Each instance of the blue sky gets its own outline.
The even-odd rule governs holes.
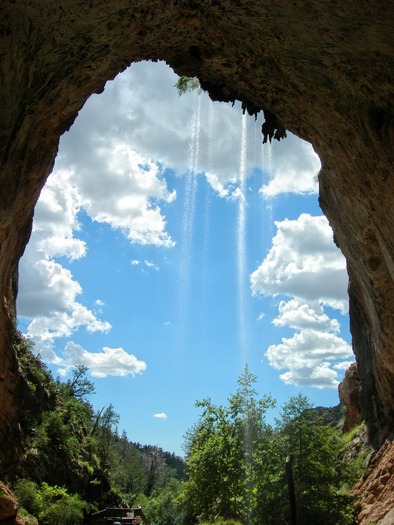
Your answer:
[[[70,131],[62,137],[54,170],[42,192],[36,208],[32,238],[21,261],[18,306],[19,328],[33,339],[37,351],[55,375],[67,379],[76,364],[88,365],[97,392],[91,400],[96,410],[111,402],[120,416],[119,431],[125,429],[130,440],[182,454],[183,435],[199,418],[193,402],[208,397],[221,404],[237,389],[237,380],[246,363],[258,379],[257,388],[261,394],[272,393],[279,405],[301,390],[314,404],[330,406],[338,403],[337,385],[353,358],[348,327],[345,260],[333,243],[331,230],[318,205],[316,176],[321,165],[311,146],[292,135],[279,143],[261,145],[261,119],[243,116],[239,104],[212,103],[206,94],[194,92],[178,97],[175,87],[176,75],[163,63],[137,63],[108,84],[102,95],[91,96]]]

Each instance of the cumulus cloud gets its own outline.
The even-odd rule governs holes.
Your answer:
[[[127,144],[114,139],[108,139],[105,144],[93,136],[91,140],[92,146],[79,161],[78,165],[73,172],[73,181],[77,188],[80,196],[80,205],[94,221],[109,224],[112,228],[122,230],[131,242],[144,245],[153,245],[169,247],[175,245],[166,229],[166,222],[159,205],[160,202],[171,203],[176,197],[176,192],[169,190],[157,164],[140,155]],[[67,162],[63,157],[62,162]]]
[[[344,258],[333,242],[332,231],[324,216],[314,217],[308,214],[303,214],[296,220],[287,220],[276,222],[277,232],[273,240],[272,247],[265,259],[250,277],[252,292],[257,295],[287,296],[291,299],[280,300],[278,306],[278,316],[271,322],[279,328],[288,327],[297,331],[291,338],[283,338],[281,343],[269,346],[265,354],[271,366],[279,370],[287,370],[279,376],[285,383],[300,386],[313,386],[319,388],[336,388],[339,381],[339,372],[344,369],[340,362],[352,356],[352,350],[349,344],[339,336],[341,327],[337,319],[329,317],[323,307],[328,306],[345,313],[347,309],[347,276]]]
[[[94,148],[77,154],[79,163],[74,166],[75,159],[66,152],[60,155],[61,159],[43,189],[36,207],[31,239],[20,264],[20,281],[18,301],[18,315],[30,321],[26,333],[34,342],[37,350],[50,359],[54,340],[61,337],[69,337],[80,328],[84,328],[89,332],[108,332],[111,327],[110,323],[98,319],[97,314],[82,304],[79,300],[83,288],[74,278],[70,269],[66,269],[56,258],[63,257],[74,260],[84,257],[87,249],[85,242],[76,237],[80,228],[77,214],[84,209],[94,221],[106,223],[115,228],[121,229],[132,243],[170,247],[174,244],[166,229],[165,217],[161,213],[158,202],[172,203],[176,196],[175,192],[169,190],[157,164],[141,156],[124,143],[112,144],[110,140],[104,144],[99,140]],[[153,262],[145,260],[145,268],[159,270]]]
[[[347,371],[352,364],[354,363],[354,359],[350,361],[343,361],[332,366],[337,370],[344,371]]]
[[[152,416],[157,419],[165,420],[169,417],[163,412],[159,413],[157,413]]]
[[[73,184],[73,173],[69,170],[60,170],[55,176],[51,176],[42,190],[37,204],[35,208],[32,239],[29,244],[34,244],[35,251],[40,252],[48,258],[62,256],[72,260],[78,259],[84,256],[86,252],[86,245],[84,241],[74,237],[74,233],[79,231],[77,216],[81,208],[80,194]]]
[[[300,140],[292,134],[289,134],[285,141],[273,141],[271,156],[272,154],[271,172],[269,180],[259,191],[266,197],[273,197],[283,193],[309,194],[318,193],[317,175],[320,169],[320,162],[319,158],[309,143]]]
[[[88,157],[92,182],[98,184],[102,176],[102,162],[109,144],[126,143],[146,159],[153,159],[165,168],[170,168],[180,175],[186,173],[192,163],[196,172],[204,172],[209,183],[219,196],[229,198],[237,187],[240,176],[239,170],[241,149],[242,117],[241,105],[237,102],[234,109],[231,104],[212,102],[206,93],[191,92],[179,97],[174,86],[179,77],[164,63],[141,62],[134,64],[112,82],[108,82],[104,91],[100,96],[94,95],[85,105],[72,129],[61,140],[62,159],[67,165],[84,166]],[[248,116],[246,134],[246,173],[250,174],[254,167],[265,169],[272,168],[270,179],[261,189],[262,194],[268,197],[288,192],[305,193],[317,193],[316,175],[320,165],[319,160],[309,143],[304,143],[300,148],[300,140],[290,133],[285,141],[274,141],[272,145],[262,145],[261,127],[263,118],[262,112],[257,119]]]
[[[347,277],[345,259],[333,242],[333,233],[324,215],[315,217],[308,214],[303,214],[296,220],[287,220],[276,222],[277,232],[273,240],[273,245],[267,256],[261,264],[250,276],[252,290],[254,294],[279,295],[284,295],[296,297],[308,302],[314,301],[346,312],[348,303],[347,292]]]
[[[290,338],[283,338],[280,344],[270,346],[265,354],[271,365],[277,370],[290,369],[279,377],[286,383],[301,386],[312,386],[320,388],[336,388],[339,382],[337,373],[332,367],[332,361],[348,358],[352,355],[352,349],[343,339],[334,334],[310,329],[304,329]]]
[[[145,370],[147,366],[145,362],[137,359],[136,356],[127,352],[122,348],[115,348],[103,347],[102,352],[89,352],[79,345],[72,342],[68,342],[64,350],[64,358],[56,356],[52,362],[61,366],[60,373],[67,371],[75,366],[82,365],[87,366],[93,377],[102,378],[109,376],[123,376],[140,374]]]
[[[65,369],[69,366],[71,357],[59,358],[52,349],[55,338],[69,337],[79,329],[107,332],[111,325],[80,302],[82,287],[56,257],[65,257],[72,261],[84,256],[87,249],[84,241],[78,238],[78,213],[84,211],[95,221],[122,231],[131,243],[164,247],[172,247],[174,242],[166,228],[166,218],[162,210],[176,200],[176,193],[168,187],[164,177],[166,168],[171,168],[178,176],[187,173],[192,161],[196,172],[205,172],[208,181],[216,193],[223,198],[242,197],[239,189],[242,111],[238,103],[235,112],[229,104],[212,103],[205,94],[189,93],[179,98],[174,87],[177,77],[164,63],[136,63],[113,82],[108,82],[103,94],[93,97],[86,103],[75,124],[62,138],[55,169],[41,195],[36,211],[32,238],[20,265],[19,315],[31,320],[27,332],[38,344],[42,356],[56,364],[65,359]],[[319,306],[310,306],[312,300],[317,304],[342,307],[345,300],[342,288],[344,266],[327,266],[325,274],[321,269],[329,259],[336,260],[329,250],[321,260],[316,260],[315,253],[320,252],[318,233],[309,241],[315,251],[308,254],[308,241],[306,231],[298,231],[294,224],[283,222],[278,230],[277,241],[267,258],[251,277],[254,293],[295,296],[300,302],[297,308],[288,304],[278,316],[277,321],[293,327],[326,322]],[[256,121],[248,118],[246,133],[246,173],[250,174],[253,167],[273,168],[271,176],[260,192],[268,197],[285,192],[310,193],[316,191],[317,157],[306,143],[300,149],[298,140],[290,134],[287,141],[261,146],[261,129],[262,115]],[[151,260],[135,260],[130,263],[146,270],[159,270]],[[336,280],[323,290],[322,274]],[[82,353],[87,361],[90,354],[83,350],[68,354],[76,359]],[[114,349],[107,348],[100,355],[114,357]],[[294,258],[287,264],[280,260],[281,253]],[[317,300],[313,291],[314,282],[320,286]],[[286,246],[281,237],[293,240],[293,246]],[[198,141],[192,126],[199,122]],[[314,313],[301,305],[301,301],[307,302]],[[299,264],[310,272],[301,274]]]
[[[339,333],[340,329],[340,325],[337,319],[333,319],[324,313],[323,307],[319,304],[309,304],[302,302],[299,298],[288,301],[280,301],[278,308],[279,316],[273,320],[273,324],[279,327],[289,326],[290,328],[297,329],[313,328],[323,331],[327,331],[335,333]]]
[[[82,287],[73,277],[72,272],[56,262],[55,257],[66,257],[73,260],[83,257],[86,252],[86,244],[81,240],[73,236],[79,229],[77,216],[81,203],[79,194],[73,185],[71,171],[60,171],[56,177],[50,177],[42,192],[36,208],[32,234],[30,241],[20,262],[19,274],[18,315],[30,321],[28,325],[27,334],[34,342],[38,351],[52,359],[52,344],[54,339],[69,336],[83,326],[88,332],[108,332],[111,326],[108,322],[98,319],[94,312],[79,302],[78,298],[82,292]]]

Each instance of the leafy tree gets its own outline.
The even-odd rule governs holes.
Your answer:
[[[84,518],[84,510],[87,506],[77,494],[70,495],[65,488],[56,486],[52,487],[44,482],[37,494],[38,504],[39,509],[38,516],[39,520],[42,525],[77,525],[82,523]]]
[[[185,486],[184,498],[189,506],[188,510],[191,515],[199,515],[204,519],[212,520],[218,516],[225,518],[238,518],[247,523],[251,520],[255,477],[255,456],[265,428],[265,414],[268,408],[273,405],[273,399],[268,395],[258,400],[256,391],[253,386],[257,379],[246,367],[238,381],[239,387],[236,393],[230,397],[228,407],[216,406],[208,399],[195,404],[203,409],[199,422],[188,434],[186,446],[187,450],[188,480]]]
[[[23,479],[18,481],[14,488],[14,492],[20,505],[25,509],[32,514],[38,513],[39,509],[37,498],[38,486],[35,482],[27,479]]]
[[[14,490],[20,504],[29,512],[38,517],[40,524],[45,525],[77,525],[82,523],[84,518],[84,512],[89,507],[77,494],[69,494],[65,488],[57,486],[51,486],[44,481],[39,488],[35,483],[28,480],[21,480],[17,484]]]
[[[282,463],[285,456],[291,455],[296,499],[296,512],[298,525],[305,525],[314,522],[324,523],[328,525],[346,523],[348,519],[348,503],[339,492],[343,481],[340,458],[341,445],[334,427],[325,425],[317,411],[312,410],[312,406],[305,396],[299,394],[289,399],[282,409],[281,419],[277,424],[280,431],[280,440],[282,448]]]
[[[258,397],[254,385],[256,378],[246,367],[238,380],[239,389],[229,398],[227,407],[214,405],[210,399],[195,403],[203,410],[197,425],[190,430],[186,437],[188,479],[181,497],[191,519],[198,515],[204,520],[213,522],[219,517],[225,519],[237,519],[246,525],[281,525],[289,522],[292,518],[290,501],[295,502],[293,519],[300,525],[323,523],[327,525],[343,525],[351,523],[350,501],[342,490],[344,484],[343,469],[340,459],[341,445],[336,428],[326,424],[323,416],[313,409],[308,399],[300,394],[291,398],[284,406],[274,429],[265,422],[266,411],[275,404],[270,396]]]
[[[172,478],[165,485],[159,489],[155,489],[149,498],[142,494],[137,497],[136,502],[142,506],[149,521],[150,525],[184,525],[186,516],[185,511],[181,502],[179,499],[183,486],[182,482]]]
[[[242,456],[242,460],[243,468],[241,474],[243,482],[242,490],[243,494],[242,502],[243,514],[238,514],[246,524],[253,521],[254,507],[254,500],[256,480],[256,460],[259,444],[263,443],[267,428],[265,417],[267,410],[275,405],[273,398],[269,395],[258,398],[254,385],[258,377],[251,373],[246,365],[238,381],[239,388],[234,395],[230,396],[229,401],[230,414],[238,436],[239,456]]]
[[[161,450],[155,447],[151,451],[148,457],[148,476],[147,483],[145,491],[145,495],[149,497],[151,494],[155,484],[158,479],[163,471],[165,467],[164,460]]]
[[[72,379],[66,382],[65,386],[68,390],[69,395],[79,400],[86,401],[86,398],[91,395],[95,392],[95,388],[93,382],[87,378],[88,367],[84,365],[77,365],[72,374]]]
[[[107,408],[99,413],[98,418],[98,423],[96,435],[98,442],[98,453],[102,466],[108,469],[110,465],[110,459],[111,446],[114,442],[114,439],[117,435],[117,431],[119,420],[119,416],[115,411],[114,407],[111,403]]]

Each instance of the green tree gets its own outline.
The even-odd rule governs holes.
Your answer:
[[[212,520],[218,517],[240,519],[246,524],[252,520],[255,485],[255,459],[259,444],[265,431],[265,413],[274,403],[271,396],[263,396],[260,400],[254,387],[257,378],[251,373],[246,366],[238,381],[239,387],[235,394],[229,397],[227,407],[214,405],[209,398],[195,404],[203,410],[198,424],[188,433],[186,443],[188,474],[188,480],[185,485],[184,497],[188,505],[190,515],[200,515],[203,519]]]
[[[77,365],[72,373],[72,379],[67,381],[65,384],[66,389],[68,389],[68,394],[79,400],[86,401],[86,398],[91,395],[95,392],[95,388],[93,382],[87,378],[88,367],[84,365]]]
[[[238,380],[239,386],[235,394],[229,397],[229,408],[231,417],[237,436],[237,440],[239,449],[238,456],[242,457],[241,462],[243,466],[241,474],[242,484],[242,504],[243,514],[238,513],[238,517],[240,517],[244,523],[250,523],[254,521],[255,509],[256,480],[257,473],[256,462],[259,445],[264,441],[267,430],[265,418],[268,409],[274,407],[275,402],[270,395],[264,395],[260,399],[254,386],[257,380],[257,376],[251,373],[247,364]]]
[[[186,514],[182,503],[179,499],[183,487],[183,483],[173,478],[172,477],[164,486],[159,489],[155,489],[149,498],[143,495],[138,496],[136,500],[143,507],[144,513],[148,518],[150,525],[183,525],[185,522]]]
[[[98,443],[98,454],[102,467],[107,469],[110,467],[112,446],[115,442],[117,435],[119,416],[115,411],[114,407],[111,403],[108,407],[99,412],[97,416],[97,425],[95,425],[96,430],[95,432]]]
[[[78,495],[69,493],[64,487],[52,486],[44,482],[39,487],[33,482],[24,479],[19,481],[14,488],[15,493],[21,506],[39,519],[40,524],[45,525],[77,525],[82,523],[84,518],[84,511],[88,509],[88,505]]]
[[[297,525],[303,525],[314,523],[324,523],[328,525],[347,523],[348,517],[348,502],[339,492],[344,480],[340,459],[341,444],[335,427],[325,425],[321,415],[312,406],[307,397],[300,394],[289,399],[282,409],[281,420],[277,422],[280,433],[280,441],[282,448],[282,464],[285,465],[286,457],[292,456],[292,467],[296,498]]]

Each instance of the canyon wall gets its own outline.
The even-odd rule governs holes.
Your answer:
[[[0,288],[0,443],[10,443],[18,433],[18,409],[23,408],[23,386],[12,344],[14,327],[18,261],[29,238],[35,203],[54,163],[60,136],[69,129],[88,97],[103,90],[106,81],[113,78],[131,63],[142,60],[165,60],[179,75],[198,76],[202,86],[214,100],[231,101],[240,100],[251,114],[263,110],[272,132],[282,136],[284,128],[311,142],[321,159],[319,202],[334,231],[334,240],[347,258],[351,327],[361,389],[360,403],[372,443],[377,448],[392,434],[394,423],[394,267],[393,92],[394,10],[392,1],[250,0],[73,0],[0,0],[1,9],[0,26]],[[0,472],[4,474],[13,462],[11,450],[1,445]]]

